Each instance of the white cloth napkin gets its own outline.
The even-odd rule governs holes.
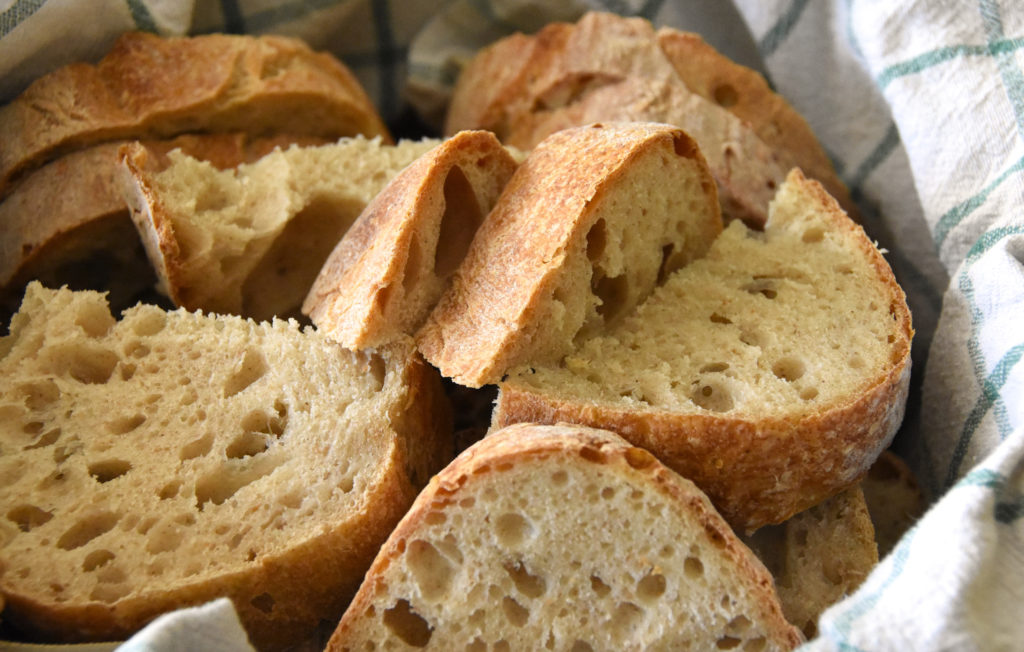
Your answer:
[[[659,24],[697,31],[722,52],[759,70],[808,118],[861,207],[867,232],[879,241],[908,296],[915,322],[914,371],[908,415],[896,443],[936,502],[931,510],[853,595],[827,612],[807,649],[868,650],[1024,650],[1024,389],[1024,211],[1024,8],[1018,0],[733,0],[576,0],[554,3],[535,0],[460,0],[426,3],[409,0],[223,0],[212,3],[177,0],[0,0],[0,101],[9,99],[34,77],[71,60],[99,57],[116,34],[132,27],[167,33],[222,31],[292,33],[339,55],[358,75],[386,118],[395,120],[415,109],[423,123],[437,126],[460,63],[478,47],[515,30],[531,32],[550,20],[571,20],[589,8],[644,16]],[[231,607],[219,602],[208,610],[188,611],[189,649],[226,649],[247,644]],[[124,646],[134,650],[186,649],[165,635],[178,616],[156,622]]]

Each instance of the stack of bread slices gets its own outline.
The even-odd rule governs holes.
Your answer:
[[[393,143],[365,94],[341,64],[290,39],[216,36],[174,39],[127,34],[101,64],[57,70],[0,111],[0,127],[19,136],[0,145],[3,289],[22,302],[0,344],[0,591],[9,636],[47,642],[126,638],[161,613],[223,596],[231,598],[254,645],[282,649],[307,639],[334,649],[791,649],[814,632],[820,611],[856,588],[879,558],[862,480],[889,445],[902,420],[910,373],[911,322],[906,300],[882,254],[847,212],[849,198],[805,121],[755,73],[726,60],[696,36],[604,13],[497,41],[468,64],[455,90],[444,137]],[[144,251],[147,274],[126,279],[157,288],[168,307],[138,304],[117,319],[100,293],[59,288],[72,262],[93,250]],[[55,183],[104,189],[103,209],[49,213],[36,194]],[[204,69],[185,93],[173,71],[136,85],[166,59]],[[79,181],[73,169],[90,169],[103,183]],[[886,518],[889,538],[907,521]]]

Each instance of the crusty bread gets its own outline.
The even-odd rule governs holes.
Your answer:
[[[746,531],[783,520],[856,483],[891,440],[903,417],[910,373],[911,317],[904,297],[880,251],[817,184],[794,170],[777,194],[763,233],[733,222],[715,242],[708,254],[675,273],[636,311],[607,332],[582,342],[573,353],[551,364],[526,363],[502,382],[494,418],[495,428],[519,421],[574,422],[615,430],[700,486],[736,529]]]
[[[0,540],[0,591],[7,603],[5,614],[25,636],[46,640],[115,640],[128,635],[162,612],[222,596],[231,597],[255,645],[274,648],[299,639],[322,619],[338,619],[383,541],[429,476],[451,458],[450,423],[437,375],[406,346],[368,354],[351,353],[314,332],[280,320],[262,323],[138,305],[116,322],[99,292],[50,291],[32,282],[8,337],[0,339]]]
[[[593,650],[704,649],[787,650],[800,643],[800,633],[784,619],[768,572],[736,537],[696,486],[612,433],[581,427],[519,424],[489,436],[463,453],[430,482],[385,544],[330,641],[328,651],[429,648],[443,650],[512,649]]]
[[[673,40],[659,35],[647,20],[591,11],[574,24],[552,23],[530,37],[519,34],[498,41],[483,50],[464,68],[453,92],[445,131],[479,128],[494,130],[502,141],[527,150],[556,130],[598,121],[650,121],[670,123],[685,129],[698,143],[718,183],[725,219],[742,219],[755,228],[763,224],[773,193],[792,167],[808,164],[808,174],[820,176],[845,199],[846,192],[813,135],[790,105],[766,87],[757,87],[745,76],[757,74],[742,67],[727,67],[718,59],[712,59],[715,74],[728,73],[730,82],[742,78],[761,93],[749,93],[749,102],[764,104],[765,119],[750,120],[757,109],[741,113],[727,109],[701,88],[691,89],[666,54],[678,51],[664,45]],[[758,134],[770,135],[771,125],[783,119],[788,120],[786,133],[766,143]],[[687,72],[689,79],[702,80]]]
[[[742,540],[750,547],[773,575],[781,604],[787,620],[800,628],[808,639],[817,635],[817,620],[823,611],[856,590],[878,562],[878,549],[873,525],[861,487],[857,486],[842,492],[818,505],[797,514],[781,524],[762,528]]]
[[[198,130],[209,132],[244,131],[259,135],[283,133],[331,138],[358,135],[387,137],[387,130],[358,81],[342,63],[329,54],[315,52],[299,40],[280,36],[242,36],[218,34],[169,38],[138,32],[123,35],[99,64],[73,63],[35,81],[17,99],[0,108],[0,197],[7,194],[15,178],[57,156],[98,143],[139,138],[161,139]]]
[[[438,145],[402,171],[370,203],[328,257],[302,307],[320,331],[348,348],[361,349],[411,337],[421,326],[464,257],[474,235],[516,168],[516,161],[489,131],[460,132]]]
[[[407,165],[437,144],[438,140],[404,141],[392,146],[377,138],[352,137],[318,147],[297,147],[274,151],[254,163],[225,170],[172,151],[169,166],[152,166],[152,156],[142,145],[123,147],[125,196],[162,289],[177,306],[264,319],[295,314],[330,252],[368,203]]]
[[[50,287],[67,285],[73,289],[101,289],[108,292],[108,300],[116,312],[133,304],[138,296],[153,287],[156,279],[130,217],[118,178],[120,167],[118,149],[127,141],[114,141],[72,152],[41,167],[25,177],[0,205],[0,321],[6,326],[19,305],[28,281],[35,279]],[[310,145],[323,141],[310,137],[293,137],[286,135],[252,137],[237,132],[229,134],[189,134],[166,140],[145,141],[146,148],[161,161],[171,149],[180,149],[189,156],[208,161],[216,168],[226,168],[257,159],[277,147],[296,143]]]
[[[925,512],[926,502],[918,480],[905,461],[890,449],[883,452],[869,470],[862,483],[867,506],[874,526],[880,556],[885,556],[892,550],[903,536]]]
[[[453,280],[417,336],[417,344],[426,359],[455,381],[473,387],[498,382],[509,368],[529,362],[555,360],[572,350],[574,340],[604,328],[645,298],[668,272],[703,254],[722,227],[713,178],[694,141],[680,129],[646,122],[581,126],[555,133],[535,148],[515,172],[488,218],[482,224]]]

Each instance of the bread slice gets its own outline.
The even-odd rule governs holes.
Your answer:
[[[904,459],[891,450],[886,450],[879,457],[869,470],[862,483],[865,499],[876,534],[879,555],[883,557],[893,550],[899,541],[924,513],[926,509],[926,501],[918,480]]]
[[[400,173],[370,203],[331,253],[303,304],[303,310],[324,334],[349,348],[360,349],[410,337],[419,329],[464,257],[475,232],[492,207],[518,164],[489,131],[460,132],[426,153]]]
[[[477,233],[460,268],[416,338],[424,357],[456,382],[472,387],[498,382],[508,369],[530,362],[556,360],[572,350],[574,339],[601,330],[645,298],[668,272],[703,254],[722,227],[715,185],[696,143],[683,131],[668,125],[644,123],[598,124],[556,132],[533,150],[514,174],[494,208]]]
[[[318,147],[298,147],[275,151],[253,163],[219,171],[214,166],[172,151],[169,166],[154,166],[153,156],[141,145],[123,148],[124,195],[163,290],[176,305],[190,309],[242,315],[257,319],[297,315],[302,302],[330,252],[368,203],[408,164],[439,143],[435,140],[405,141],[391,146],[379,138],[354,137]]]
[[[800,633],[784,620],[769,573],[736,537],[697,487],[612,433],[581,427],[520,424],[490,435],[463,453],[431,482],[383,546],[358,593],[329,642],[328,651],[358,651],[417,648],[443,650],[524,649],[580,650],[701,649],[789,650],[801,642]]]
[[[856,207],[845,184],[839,179],[830,159],[804,117],[781,95],[773,91],[763,76],[753,69],[736,63],[717,51],[697,34],[668,27],[657,29],[656,37],[661,50],[689,90],[727,110],[749,126],[759,139],[778,153],[780,161],[786,168],[799,167],[805,175],[820,182],[852,217],[856,217]]]
[[[763,141],[746,120],[688,87],[666,55],[651,24],[642,18],[627,18],[604,12],[589,12],[573,24],[553,23],[530,37],[519,34],[498,41],[480,52],[464,69],[452,95],[445,131],[480,128],[494,130],[505,143],[529,150],[554,131],[597,121],[649,121],[669,123],[684,129],[697,141],[718,184],[725,219],[742,219],[755,228],[763,225],[770,200],[792,166],[807,158],[790,156],[788,140],[777,138],[772,146]],[[811,146],[803,142],[792,145],[801,152]]]
[[[784,613],[788,621],[799,627],[808,640],[818,634],[817,618],[829,607],[855,591],[877,564],[879,556],[874,529],[862,488],[858,485],[790,518],[782,524],[761,528],[750,537],[740,537],[755,553],[773,575]]]
[[[112,307],[117,311],[128,307],[155,284],[156,279],[131,219],[119,180],[120,166],[118,150],[127,141],[114,141],[76,151],[49,163],[27,175],[0,205],[0,319],[5,327],[20,304],[26,284],[35,278],[51,288],[67,285],[73,289],[106,290]],[[238,132],[230,134],[189,134],[166,140],[146,140],[144,145],[158,160],[165,161],[167,152],[176,149],[221,169],[253,161],[278,147],[296,143],[307,145],[321,143],[319,139],[284,135],[253,137]]]
[[[224,596],[232,599],[253,642],[262,648],[279,648],[304,636],[320,619],[338,619],[376,552],[429,476],[451,458],[451,426],[436,374],[408,347],[356,354],[290,321],[257,323],[234,317],[217,317],[139,304],[115,322],[100,293],[48,290],[33,281],[8,337],[0,339],[0,564],[0,592],[6,600],[5,618],[30,640],[114,640],[126,637],[162,612]]]
[[[62,154],[96,144],[123,139],[161,139],[199,130],[209,132],[244,131],[256,135],[285,133],[334,139],[358,134],[387,137],[386,128],[356,78],[340,61],[328,54],[315,52],[298,39],[279,36],[245,36],[214,34],[190,37],[165,37],[139,32],[122,35],[97,65],[78,63],[65,66],[35,81],[17,99],[0,108],[0,132],[5,136],[0,152],[0,198],[6,195],[16,177]]]
[[[734,527],[743,532],[779,522],[856,483],[890,442],[904,415],[910,371],[911,317],[903,295],[880,251],[819,186],[795,169],[777,194],[763,233],[735,221],[715,242],[707,255],[675,273],[639,308],[613,328],[582,342],[570,355],[552,363],[525,363],[501,384],[493,422],[495,428],[519,421],[572,422],[615,430],[700,486]]]

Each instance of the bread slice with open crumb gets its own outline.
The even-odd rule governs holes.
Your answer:
[[[489,131],[459,132],[426,153],[398,174],[370,203],[328,257],[302,307],[321,332],[349,348],[362,349],[413,336],[425,320],[468,250],[471,240],[516,168],[517,162]]]
[[[610,329],[581,342],[572,353],[551,363],[524,363],[501,384],[493,421],[494,428],[517,422],[573,422],[615,430],[700,486],[734,527],[743,532],[779,522],[856,483],[888,445],[903,418],[910,374],[911,318],[905,297],[880,251],[819,185],[794,170],[777,194],[763,233],[733,222],[714,243],[706,256],[677,271],[631,314]]]
[[[353,353],[294,322],[263,322],[161,309],[140,304],[115,321],[100,293],[48,290],[33,282],[8,336],[0,339],[0,506],[0,592],[6,601],[5,615],[29,639],[48,641],[120,640],[163,612],[225,596],[231,598],[256,646],[275,649],[303,638],[323,619],[336,622],[383,541],[430,476],[451,458],[451,424],[437,374],[406,345],[368,354]]]
[[[612,433],[583,427],[519,424],[492,434],[463,453],[431,481],[382,548],[359,591],[327,646],[330,651],[522,649],[583,650],[701,649],[788,650],[802,642],[798,631],[785,621],[768,572],[693,484]]]
[[[703,254],[722,228],[714,181],[695,142],[679,128],[655,123],[607,123],[569,129],[553,134],[531,151],[512,177],[490,215],[480,227],[450,285],[418,333],[417,344],[426,359],[459,384],[474,387],[497,382],[511,368],[524,363],[555,360],[572,350],[574,339],[605,328],[645,298],[670,271]]]

